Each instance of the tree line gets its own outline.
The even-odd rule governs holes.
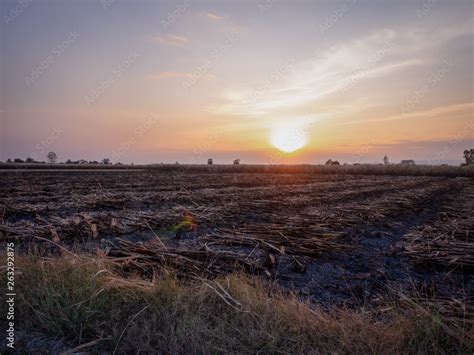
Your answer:
[[[82,159],[74,161],[69,159],[64,162],[66,164],[91,164],[96,165],[100,164],[105,165],[111,165],[112,163],[109,158],[105,158],[100,161],[94,161],[96,160],[89,161]],[[465,161],[461,166],[467,166],[474,165],[474,149],[468,149],[463,152],[463,156]],[[12,159],[8,159],[5,163],[14,163],[18,164],[22,163],[35,164],[33,163],[41,164],[45,164],[45,161],[38,161],[28,156],[25,160],[18,158]],[[49,152],[46,157],[49,164],[55,164],[58,160],[58,155],[54,152]],[[341,165],[339,161],[330,159],[324,165],[330,165],[335,166]],[[415,165],[415,160],[403,160],[399,163],[402,165]],[[386,154],[383,159],[383,165],[390,165],[389,159]],[[233,165],[240,165],[240,158],[233,161]],[[209,165],[213,165],[213,160],[209,159],[207,163]],[[114,165],[123,165],[122,163],[118,162]],[[361,165],[357,163],[353,165]]]

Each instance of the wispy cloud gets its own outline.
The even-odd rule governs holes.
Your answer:
[[[424,110],[420,110],[408,113],[403,113],[380,118],[376,118],[357,120],[353,120],[337,123],[341,125],[347,125],[368,123],[375,122],[384,122],[402,120],[425,119],[433,119],[441,117],[449,117],[451,118],[459,116],[467,119],[471,119],[474,113],[474,103],[461,103],[436,107]]]
[[[152,80],[174,79],[190,79],[194,78],[196,74],[194,73],[188,72],[168,71],[164,71],[159,73],[150,75],[145,79]],[[203,78],[208,80],[212,80],[217,78],[214,74],[207,74],[202,77]]]
[[[230,16],[214,13],[216,12],[197,12],[196,15],[208,23],[211,23],[214,28],[220,32],[227,33],[238,34],[247,30],[243,27],[235,22],[235,20]]]
[[[325,52],[306,61],[294,65],[286,77],[281,80],[274,86],[270,88],[257,100],[252,100],[252,105],[244,105],[255,90],[244,88],[229,90],[225,93],[226,103],[218,108],[219,111],[232,114],[253,115],[264,115],[277,111],[296,107],[319,99],[339,91],[346,90],[357,81],[383,76],[406,67],[421,64],[419,59],[410,59],[386,60],[388,53],[392,48],[395,35],[393,31],[384,30],[366,38],[330,48]]]
[[[159,34],[161,35],[157,35],[153,38],[154,42],[164,45],[169,46],[180,47],[184,47],[189,43],[189,39],[187,37],[178,35],[170,34]]]
[[[298,109],[334,94],[342,94],[347,92],[363,82],[388,76],[414,66],[419,66],[431,61],[436,60],[431,51],[455,38],[472,33],[472,28],[463,23],[436,31],[428,31],[418,32],[407,29],[399,30],[383,29],[366,36],[346,43],[342,43],[318,52],[314,57],[293,65],[287,75],[262,93],[255,99],[255,87],[259,86],[257,82],[245,87],[229,88],[223,92],[223,101],[218,105],[212,108],[213,113],[257,116],[270,115],[275,115],[281,112]]]
[[[207,13],[206,14],[207,18],[213,21],[219,21],[225,18],[223,17],[225,16],[220,16],[214,13],[210,12],[209,12]]]
[[[187,72],[186,72],[165,71],[164,71],[157,74],[153,74],[148,76],[147,79],[152,80],[157,80],[173,78],[186,78],[191,77],[191,73]]]

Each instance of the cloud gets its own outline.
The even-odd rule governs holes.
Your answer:
[[[474,103],[468,102],[470,103],[461,103],[437,107],[424,110],[421,110],[408,113],[402,113],[381,118],[354,120],[337,123],[343,125],[359,124],[363,123],[395,121],[400,120],[410,120],[424,118],[424,119],[428,118],[432,119],[442,117],[449,117],[451,118],[459,115],[468,119],[471,118],[474,112]],[[474,122],[472,122],[469,127],[474,127]]]
[[[189,40],[188,37],[171,34],[164,34],[162,35],[156,35],[153,40],[157,43],[168,46],[180,47],[184,47],[188,44]]]
[[[149,80],[154,80],[173,79],[191,79],[196,75],[195,73],[187,72],[168,71],[164,71],[157,74],[154,74],[147,76],[148,81]],[[207,74],[200,78],[203,78],[208,80],[212,80],[217,78],[214,74]]]
[[[198,12],[198,16],[206,20],[208,20],[214,23],[216,28],[219,32],[237,34],[238,34],[243,32],[247,30],[243,27],[235,23],[230,17],[221,15],[211,12]]]
[[[220,16],[211,12],[208,12],[206,15],[208,19],[212,20],[213,21],[218,21],[224,19],[224,17],[222,16]]]
[[[150,79],[161,80],[159,79],[179,78],[187,78],[191,77],[192,74],[187,72],[179,72],[169,71],[165,71],[157,74],[150,75],[146,78]]]
[[[383,76],[410,66],[422,64],[420,60],[415,58],[387,60],[394,45],[395,32],[390,30],[383,30],[365,38],[341,45],[331,47],[323,53],[308,60],[295,64],[281,80],[266,86],[266,90],[258,92],[244,88],[225,92],[226,103],[219,108],[220,112],[245,115],[264,115],[291,108],[297,107],[335,93],[349,90],[360,81]]]
[[[389,29],[381,29],[367,36],[343,43],[338,44],[326,49],[316,52],[314,57],[292,65],[291,70],[274,82],[269,77],[266,82],[254,83],[245,87],[229,88],[223,92],[222,102],[211,109],[214,113],[252,116],[277,115],[281,113],[302,109],[308,105],[335,94],[343,94],[352,90],[357,94],[356,86],[370,80],[386,77],[402,71],[408,68],[423,65],[437,60],[437,56],[433,52],[452,40],[462,36],[472,34],[472,29],[464,23],[437,30],[418,32],[408,29],[395,30]],[[256,91],[255,87],[264,87]]]

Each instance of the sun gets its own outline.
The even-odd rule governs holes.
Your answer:
[[[295,125],[287,124],[282,124],[284,125],[279,125],[272,128],[270,138],[271,144],[278,149],[284,152],[289,153],[296,151],[304,147],[308,143],[308,139],[307,132],[303,129]]]

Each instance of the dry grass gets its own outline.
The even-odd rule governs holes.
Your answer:
[[[464,189],[462,199],[451,196],[451,203],[443,207],[443,212],[441,212],[427,225],[423,225],[404,236],[406,254],[421,264],[428,264],[450,268],[456,268],[464,270],[474,270],[474,219],[472,215],[474,211],[474,190],[470,189]]]
[[[199,172],[230,173],[238,172],[247,173],[303,173],[326,174],[382,175],[407,176],[444,176],[455,177],[459,176],[470,177],[474,177],[474,166],[452,166],[430,165],[405,165],[395,164],[385,165],[367,164],[334,166],[316,165],[307,164],[303,165],[258,165],[254,164],[230,165],[214,165],[210,166],[195,164],[161,164],[139,165],[94,165],[62,164],[28,164],[0,163],[0,169],[5,170],[20,170],[29,169],[33,170],[54,169],[95,170],[138,170],[142,169],[166,172],[199,173]]]
[[[425,309],[420,313],[420,304],[399,306],[383,313],[373,311],[340,309],[324,310],[312,307],[296,297],[258,279],[235,274],[213,280],[180,281],[173,276],[163,277],[150,282],[137,278],[125,278],[117,274],[107,261],[99,258],[63,257],[48,260],[30,256],[17,259],[17,268],[22,272],[17,276],[18,326],[22,335],[17,353],[31,352],[38,353],[52,349],[69,349],[82,346],[81,351],[129,353],[318,353],[385,353],[470,353],[474,350],[466,332],[448,336],[439,315]]]

